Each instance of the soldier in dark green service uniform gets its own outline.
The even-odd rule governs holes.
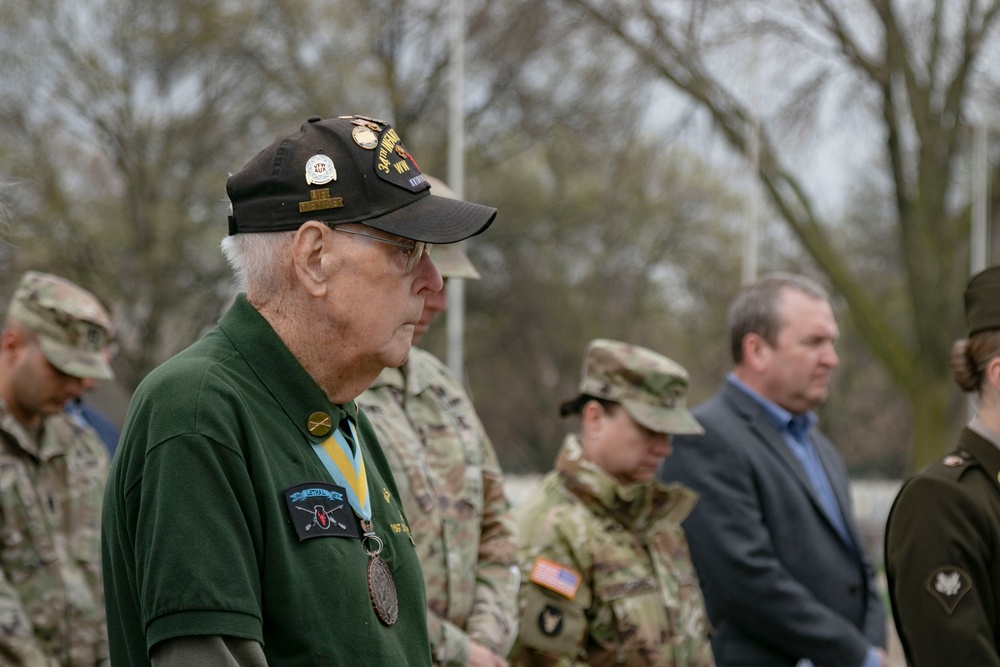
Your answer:
[[[329,120],[310,118],[298,131],[278,138],[227,181],[232,213],[223,249],[245,290],[211,333],[149,374],[134,395],[109,479],[104,506],[103,553],[111,658],[121,667],[215,665],[298,667],[431,665],[425,597],[419,564],[393,477],[371,425],[353,401],[384,369],[404,363],[426,297],[442,289],[442,279],[427,252],[431,243],[453,243],[483,231],[497,215],[493,208],[430,195],[429,186],[393,128],[384,121],[349,115]]]
[[[1000,266],[994,266],[971,278],[964,296],[970,337],[955,342],[950,360],[957,384],[966,392],[976,392],[979,408],[959,437],[956,449],[905,483],[890,512],[886,532],[886,566],[894,619],[909,667],[942,667],[950,665],[1000,667],[1000,478]]]

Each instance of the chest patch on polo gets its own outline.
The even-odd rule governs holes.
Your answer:
[[[971,579],[967,573],[959,567],[945,566],[934,570],[928,579],[925,588],[942,606],[950,616],[961,600],[972,588]]]
[[[283,492],[289,512],[290,518],[300,541],[313,538],[326,537],[337,537],[358,538],[359,534],[357,522],[346,495],[346,491],[343,487],[323,482],[312,482],[289,488]]]

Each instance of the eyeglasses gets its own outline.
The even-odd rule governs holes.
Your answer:
[[[433,244],[425,242],[415,241],[407,241],[405,242],[395,241],[359,232],[348,230],[335,226],[330,226],[332,230],[363,237],[400,248],[400,250],[406,257],[405,272],[410,273],[414,269],[425,252],[430,253]]]

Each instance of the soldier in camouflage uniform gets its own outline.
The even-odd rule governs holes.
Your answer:
[[[400,368],[386,368],[373,385],[356,400],[374,426],[396,480],[411,533],[422,566],[428,602],[428,625],[434,663],[440,665],[502,665],[516,634],[518,571],[508,504],[495,451],[463,387],[437,358],[416,346],[436,315],[446,309],[445,291],[427,297],[407,362]],[[431,256],[444,279],[480,277],[459,245],[434,246]],[[442,182],[429,178],[434,194],[450,194]]]
[[[699,424],[684,406],[688,375],[680,365],[650,350],[601,338],[590,343],[585,356],[579,397],[562,405],[561,413],[581,415],[581,432],[566,436],[553,471],[515,514],[523,579],[520,597],[520,635],[511,659],[512,665],[619,665],[672,667],[709,667],[714,665],[703,600],[681,524],[697,500],[693,491],[677,484],[665,486],[655,480],[656,469],[670,452],[670,434],[702,432]]]
[[[99,545],[101,504],[109,463],[106,449],[92,429],[78,425],[62,411],[66,400],[77,397],[95,380],[113,377],[106,355],[111,322],[106,311],[92,294],[57,276],[30,271],[23,276],[8,309],[0,345],[0,593],[0,664],[35,667],[107,665],[108,657]]]

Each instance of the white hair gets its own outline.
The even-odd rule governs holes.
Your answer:
[[[242,233],[225,237],[220,244],[227,261],[235,273],[238,290],[246,292],[250,300],[257,303],[267,302],[287,289],[290,281],[291,261],[290,247],[295,231],[273,232]]]

